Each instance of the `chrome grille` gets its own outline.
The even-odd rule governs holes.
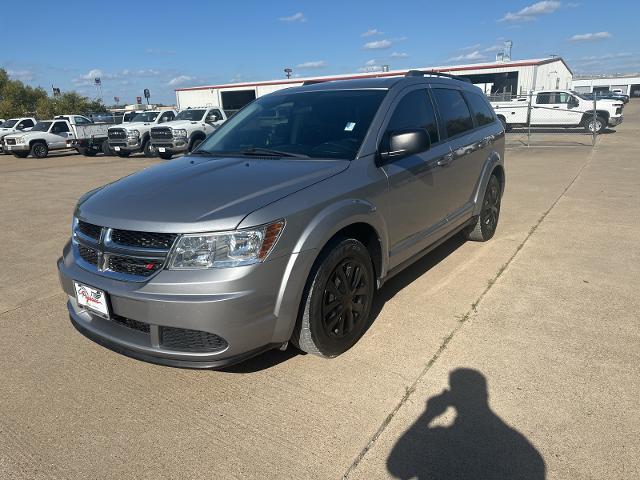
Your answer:
[[[151,129],[150,135],[152,139],[157,140],[169,140],[173,138],[172,129],[168,127],[155,127]]]
[[[143,281],[163,268],[170,250],[177,236],[173,234],[133,231],[107,228],[82,221],[78,221],[73,236],[73,243],[76,249],[79,265],[85,269],[109,277],[121,280],[136,281]]]
[[[110,128],[108,131],[108,137],[109,139],[118,140],[125,139],[127,135],[125,129],[119,128]]]

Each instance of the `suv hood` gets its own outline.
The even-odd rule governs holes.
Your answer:
[[[347,169],[350,162],[343,160],[316,160],[186,156],[139,172],[107,185],[90,196],[77,207],[76,214],[82,219],[98,225],[122,229],[168,233],[186,233],[229,230],[236,228],[245,216],[262,207]]]
[[[18,138],[22,137],[26,141],[31,138],[41,138],[49,132],[41,131],[21,131],[15,132],[15,131],[10,134],[4,135],[4,138]]]

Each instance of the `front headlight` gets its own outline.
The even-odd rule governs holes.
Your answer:
[[[17,137],[15,138],[16,144],[24,144],[24,137]]]
[[[175,270],[181,270],[221,268],[249,265],[264,261],[278,240],[285,224],[283,219],[269,224],[244,230],[225,232],[182,235],[172,250],[169,268]]]
[[[187,131],[184,129],[174,129],[172,130],[174,138],[186,138],[187,136]]]
[[[134,129],[135,130],[131,130],[127,131],[127,136],[133,138],[137,138],[140,136],[140,132],[139,131]]]

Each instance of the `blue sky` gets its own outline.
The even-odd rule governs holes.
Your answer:
[[[122,102],[133,102],[145,87],[151,89],[152,101],[174,102],[174,87],[283,78],[283,67],[291,67],[298,76],[326,75],[378,68],[384,64],[397,68],[489,61],[495,59],[495,50],[507,39],[512,40],[514,60],[562,54],[576,73],[640,72],[640,0],[620,0],[610,6],[604,1],[462,1],[402,0],[379,2],[349,0],[216,2],[212,0],[152,1],[35,0],[6,2],[3,6],[2,36],[4,40],[0,52],[0,67],[7,69],[12,77],[50,90],[51,85],[94,97],[93,76],[102,77],[104,100],[109,103],[118,95]]]

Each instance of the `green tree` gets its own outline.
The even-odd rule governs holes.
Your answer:
[[[11,80],[4,69],[0,69],[0,118],[8,118],[27,115],[33,115],[40,119],[45,119],[62,114],[86,114],[94,112],[103,112],[107,110],[101,101],[91,100],[75,92],[67,92],[57,97],[49,97],[46,91],[39,87],[28,86],[17,80]]]

